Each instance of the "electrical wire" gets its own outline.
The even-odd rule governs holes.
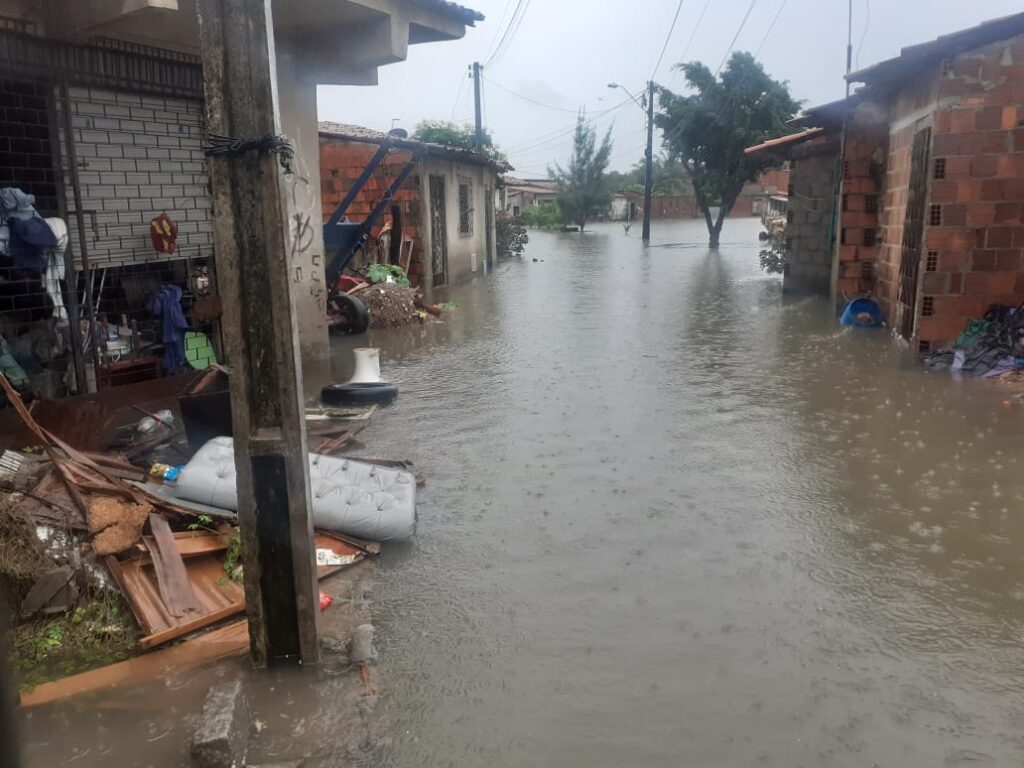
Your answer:
[[[490,66],[496,64],[507,51],[515,37],[529,8],[530,4],[533,0],[519,0],[504,34],[496,49],[484,63],[483,66]]]
[[[669,78],[669,84],[677,76],[680,71],[678,65],[685,62],[685,58],[688,52],[704,18],[707,10],[710,4],[711,0],[706,0],[696,23],[693,28],[690,36],[680,56],[680,62],[677,62],[677,66],[673,68]]]
[[[867,34],[870,26],[871,15],[870,4],[870,0],[865,0],[865,5],[866,17],[863,31],[859,41],[855,58],[859,69],[859,57]]]
[[[544,108],[567,113],[578,114],[579,110],[559,107],[542,102],[515,91],[487,77],[482,78],[499,89],[519,98],[523,100]]]
[[[518,0],[517,4],[502,33],[497,45],[493,47],[490,53],[484,61],[485,66],[490,63],[506,40],[509,34],[517,14],[520,12],[525,0]],[[501,18],[504,20],[504,16]]]
[[[739,37],[758,0],[751,0],[750,4],[733,39],[722,60],[715,72],[716,78],[721,71],[729,57]]]
[[[529,149],[536,149],[543,145],[557,143],[558,139],[574,132],[578,121],[574,121],[570,126],[562,128],[506,148],[506,152],[524,152]],[[585,123],[592,126],[609,114],[615,112],[633,101],[631,99],[627,99],[614,106],[595,114],[592,118],[585,119]]]
[[[505,22],[506,18],[514,0],[507,0],[498,24],[495,30],[495,32],[488,47],[488,50],[494,49],[495,44],[502,32],[502,28]]]
[[[787,0],[783,0],[772,21],[754,54],[755,58],[759,55],[775,26],[782,12],[786,5]]]
[[[655,80],[657,72],[661,65],[675,28],[682,8],[685,0],[679,0],[675,12],[674,16],[664,43],[655,66],[651,75],[650,80]]]
[[[457,108],[458,108],[461,95],[467,79],[466,77],[461,77],[459,85],[451,112],[451,118],[454,122]]]

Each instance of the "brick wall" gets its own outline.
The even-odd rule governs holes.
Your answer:
[[[832,255],[831,225],[835,192],[835,170],[838,152],[838,139],[826,139],[807,143],[791,152],[791,168],[788,177],[791,191],[789,195],[786,234],[788,244],[786,269],[783,280],[783,288],[786,293],[828,295],[830,290]]]
[[[940,226],[927,226],[921,295],[931,297],[932,314],[918,318],[918,338],[936,347],[957,337],[968,318],[979,317],[990,303],[1017,304],[1024,301],[1024,78],[1024,35],[1012,40],[962,54],[949,62],[938,86],[941,108],[936,111],[932,158],[931,205],[939,206]]]
[[[898,302],[904,224],[909,193],[913,139],[917,132],[932,125],[937,71],[922,76],[892,100],[888,106],[889,135],[885,165],[884,190],[881,195],[878,219],[880,241],[875,269],[875,294],[891,326],[898,328],[901,320]]]
[[[881,241],[879,224],[880,194],[883,184],[888,141],[887,127],[884,123],[862,122],[850,121],[841,167],[842,180],[838,211],[839,252],[837,282],[837,299],[841,302],[874,290],[876,269]]]
[[[44,216],[56,216],[59,211],[57,186],[51,146],[51,132],[48,110],[48,87],[43,84],[24,81],[0,80],[0,187],[17,187],[36,197],[36,209]]]
[[[358,178],[377,150],[377,145],[342,140],[325,136],[320,136],[320,162],[321,196],[324,222],[329,218]],[[400,206],[404,237],[414,239],[413,254],[409,272],[411,282],[415,285],[422,284],[424,266],[422,256],[422,213],[418,173],[414,170],[393,197],[392,205]],[[346,215],[353,221],[361,221],[369,214],[410,157],[408,151],[394,151],[378,167],[347,210]],[[376,223],[373,231],[376,235],[385,224],[391,221],[391,214],[389,209]]]
[[[212,254],[212,215],[205,161],[202,150],[203,103],[171,98],[159,98],[94,89],[72,88],[69,93],[90,261],[93,266],[112,266],[168,260],[166,255],[154,253],[149,236],[149,221],[164,211],[179,225],[178,246],[182,254]],[[65,193],[69,212],[75,207],[69,176]],[[75,216],[69,216],[72,243],[77,244]],[[67,169],[67,150],[62,136],[62,161]]]
[[[697,209],[695,197],[691,195],[657,195],[652,198],[652,204],[651,219],[656,220],[681,219],[697,218],[700,214]],[[643,193],[629,191],[622,194],[635,205],[638,217],[642,216],[644,197]]]

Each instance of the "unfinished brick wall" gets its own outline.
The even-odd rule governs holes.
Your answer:
[[[843,304],[850,299],[873,291],[875,287],[875,276],[881,242],[879,221],[880,195],[883,186],[888,140],[887,125],[854,119],[849,127],[840,170],[842,177],[838,218],[839,248],[837,283],[837,300]]]
[[[348,141],[324,135],[320,136],[320,162],[321,194],[324,222],[331,216],[368,164],[378,148],[375,144]],[[412,259],[409,271],[410,281],[415,285],[422,285],[424,271],[422,233],[424,211],[421,205],[419,175],[414,171],[395,194],[391,205],[398,205],[401,212],[403,237],[414,239]],[[353,221],[362,221],[379,201],[386,190],[411,156],[408,151],[393,151],[377,168],[347,210],[346,215]],[[378,234],[386,223],[391,222],[392,216],[388,209],[373,228],[373,233]]]
[[[177,245],[181,255],[204,256],[212,255],[212,204],[202,146],[203,106],[201,102],[84,88],[71,88],[69,93],[89,256],[92,267],[109,267],[169,260],[167,255],[154,252],[150,239],[150,220],[165,211],[178,225]],[[67,182],[64,192],[68,212],[75,209],[66,141],[61,130],[61,154]],[[69,215],[69,233],[77,255],[76,216]],[[59,125],[64,124],[58,109]]]
[[[932,125],[937,72],[922,76],[895,96],[888,104],[888,123],[889,127],[883,191],[881,195],[878,219],[880,237],[875,268],[875,297],[879,302],[891,327],[899,327],[901,314],[898,303],[904,227],[909,196],[913,139],[916,133]]]
[[[969,318],[980,316],[991,303],[1018,304],[1024,299],[1024,80],[1024,36],[966,53],[946,62],[938,86],[939,108],[936,112],[932,157],[931,202],[942,224],[927,227],[921,297],[931,297],[929,313],[918,320],[918,338],[934,347],[955,339]]]

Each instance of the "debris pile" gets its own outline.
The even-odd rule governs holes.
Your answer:
[[[929,367],[973,376],[994,377],[1015,372],[1024,368],[1024,304],[1018,307],[992,304],[981,319],[971,319],[954,343],[951,349],[939,351],[924,358],[924,363]]]
[[[208,416],[231,414],[226,372],[222,370],[184,378],[172,395],[142,407],[126,386],[119,402],[106,391],[85,398],[25,404],[9,381],[0,373],[0,387],[13,407],[0,453],[0,584],[23,621],[15,630],[15,659],[22,681],[36,686],[22,697],[22,706],[31,706],[152,673],[245,652],[248,646],[239,536],[236,513],[185,500],[176,494],[173,479],[195,451],[191,446],[231,432],[231,420]],[[344,409],[320,408],[306,411],[310,450],[326,455],[340,451],[364,428],[375,407]],[[379,544],[318,530],[315,536],[317,574],[322,579],[380,552]],[[83,418],[95,417],[87,431],[77,429]]]
[[[417,307],[415,289],[401,286],[395,283],[380,283],[369,286],[358,294],[368,309],[371,328],[395,328],[419,322],[424,319]]]

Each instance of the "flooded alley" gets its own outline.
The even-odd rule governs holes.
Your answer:
[[[584,235],[532,232],[525,256],[501,260],[489,272],[436,298],[458,304],[441,323],[334,340],[335,381],[348,378],[352,346],[381,346],[385,373],[401,387],[398,402],[379,412],[361,438],[374,455],[413,459],[429,480],[419,496],[419,529],[412,543],[387,545],[366,590],[379,639],[378,693],[372,735],[353,746],[351,678],[330,671],[250,673],[243,660],[174,676],[134,693],[94,695],[30,713],[23,718],[28,766],[183,766],[206,687],[218,679],[246,674],[265,764],[305,758],[304,766],[814,766],[1015,766],[1024,756],[1024,545],[1021,411],[1002,384],[924,372],[881,331],[843,331],[818,301],[784,299],[779,280],[759,272],[756,220],[729,221],[720,252],[708,252],[701,222],[658,223],[650,249],[617,225],[597,225]]]
[[[358,342],[382,347],[387,372],[401,387],[400,400],[372,425],[368,439],[384,453],[413,457],[429,478],[414,545],[385,551],[375,597],[382,643],[380,715],[390,736],[370,760],[379,766],[651,766],[684,765],[867,766],[1018,764],[1024,754],[1024,637],[1022,414],[1003,405],[1008,393],[997,384],[921,372],[884,332],[841,330],[819,302],[783,299],[779,281],[758,271],[756,221],[729,222],[720,253],[707,252],[702,222],[659,223],[649,250],[617,225],[598,225],[585,235],[533,233],[526,253],[442,297],[459,304],[446,323],[408,332],[376,332]],[[337,376],[347,375],[349,340],[336,345]]]

